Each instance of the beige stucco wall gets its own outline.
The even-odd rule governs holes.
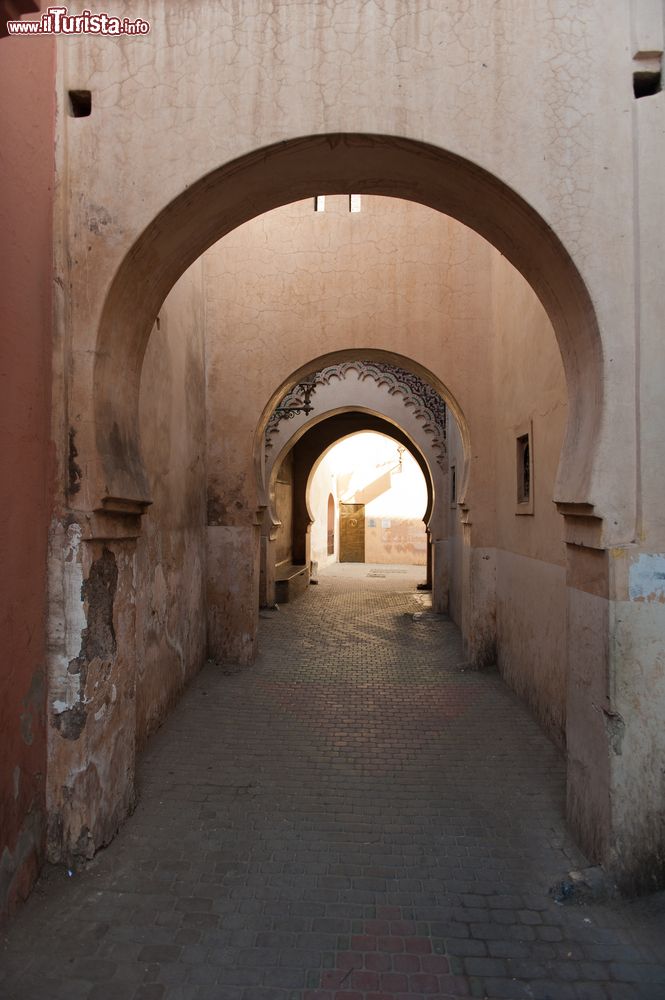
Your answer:
[[[277,564],[292,562],[293,536],[293,491],[294,487],[293,478],[293,454],[289,453],[280,464],[275,480],[275,513],[279,523],[275,547],[275,558]]]
[[[491,330],[487,341],[494,365],[493,426],[494,484],[487,501],[495,513],[494,543],[481,553],[472,553],[464,542],[464,520],[473,523],[476,513],[451,504],[449,518],[450,614],[456,622],[465,628],[465,604],[478,585],[489,594],[481,574],[494,579],[495,594],[492,610],[496,626],[494,658],[504,678],[530,706],[552,737],[561,744],[565,739],[566,671],[566,582],[562,519],[552,499],[565,428],[567,395],[561,358],[548,317],[532,290],[498,253],[491,256]],[[530,430],[533,503],[530,514],[517,513],[516,437]],[[449,436],[449,462],[456,467],[459,500],[463,452],[459,432],[453,422]]]
[[[562,519],[552,500],[567,416],[567,395],[561,358],[548,317],[533,292],[506,261],[495,254],[492,261],[492,317],[495,382],[496,525],[497,663],[506,681],[523,697],[559,744],[565,741],[566,665],[565,582],[565,551]],[[532,514],[516,514],[516,438],[527,430],[531,432],[531,466]]]
[[[311,546],[311,560],[321,568],[337,560],[339,551],[339,514],[337,496],[336,474],[327,455],[323,456],[311,479],[308,496],[309,506],[313,519],[310,530]],[[335,504],[334,537],[334,551],[333,555],[328,555],[328,533],[327,529],[328,507],[328,499],[331,493]]]
[[[427,557],[427,537],[425,527],[422,520],[406,518],[375,516],[372,511],[373,504],[367,504],[365,512],[366,516],[365,529],[365,559],[366,563],[416,565],[425,566]]]
[[[143,520],[143,529],[137,545],[136,630],[137,670],[136,697],[136,735],[139,746],[162,721],[183,687],[204,662],[206,650],[205,573],[206,561],[205,399],[202,270],[200,261],[183,275],[160,310],[159,322],[152,331],[142,371],[140,403],[141,436],[147,460],[153,502]]]

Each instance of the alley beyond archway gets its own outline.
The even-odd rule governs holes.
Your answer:
[[[415,590],[421,568],[352,565],[332,566],[300,601],[262,614],[261,654],[256,665],[238,672],[208,665],[150,745],[141,765],[140,804],[115,841],[80,872],[49,871],[20,914],[4,947],[0,995],[12,1000],[59,1000],[384,1000],[430,996],[607,1000],[662,997],[665,969],[655,958],[663,917],[646,917],[639,904],[556,905],[547,890],[573,867],[585,864],[564,828],[564,766],[562,757],[496,675],[465,670],[458,632],[448,620],[428,613],[426,597]]]

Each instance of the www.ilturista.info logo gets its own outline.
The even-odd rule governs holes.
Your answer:
[[[24,36],[52,34],[145,35],[150,32],[150,23],[139,18],[134,20],[124,17],[118,17],[105,12],[93,13],[87,9],[78,14],[70,14],[66,6],[48,7],[38,20],[7,21],[7,34]]]

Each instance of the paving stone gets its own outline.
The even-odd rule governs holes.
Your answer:
[[[368,567],[348,565],[320,573],[320,584],[294,603],[261,616],[261,653],[254,667],[230,673],[208,664],[145,751],[139,766],[140,803],[116,839],[73,879],[46,876],[10,929],[0,951],[1,1000],[358,1000],[483,997],[546,1000],[664,1000],[665,979],[663,907],[651,911],[619,901],[557,907],[547,890],[571,868],[586,866],[565,828],[565,767],[560,754],[497,674],[458,670],[464,658],[458,631],[443,617],[412,618],[424,606],[414,571],[406,567],[386,578],[367,578]]]

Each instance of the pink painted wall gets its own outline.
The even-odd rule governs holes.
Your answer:
[[[10,912],[32,886],[43,856],[44,836],[44,781],[46,764],[44,667],[45,645],[46,551],[52,480],[49,452],[52,254],[52,216],[55,112],[54,95],[55,49],[51,39],[18,39],[0,38],[0,130],[2,183],[0,187],[0,421],[3,435],[0,451],[0,488],[2,572],[0,576],[0,633],[2,637],[2,666],[0,670],[0,918]]]

